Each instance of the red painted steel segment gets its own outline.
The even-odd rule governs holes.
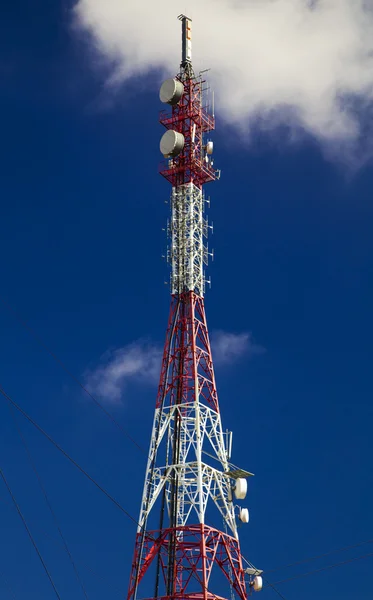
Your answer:
[[[247,597],[244,572],[238,540],[223,532],[203,524],[167,529],[147,532],[145,536],[143,555],[139,572],[138,585],[142,580],[155,558],[160,555],[164,581],[166,584],[167,570],[168,548],[171,536],[176,535],[178,540],[176,551],[176,570],[184,576],[178,579],[178,584],[172,596],[159,596],[159,600],[181,600],[185,599],[206,600],[220,597],[208,590],[209,583],[214,565],[218,566],[232,586],[240,600],[246,600]],[[137,563],[137,553],[140,540],[140,534],[138,534],[128,596],[128,600],[132,599],[135,588],[135,575]],[[193,587],[199,587],[201,591],[194,591]]]
[[[204,184],[216,180],[216,173],[211,164],[203,161],[203,134],[215,129],[215,120],[202,105],[202,88],[204,81],[200,79],[186,79],[179,77],[184,86],[184,93],[179,103],[173,107],[171,116],[163,110],[160,116],[160,123],[167,129],[171,129],[183,134],[185,143],[182,153],[172,160],[168,160],[161,165],[160,172],[174,187],[192,182],[199,188]],[[194,125],[195,132],[193,137]]]
[[[195,402],[195,384],[194,369],[196,370],[199,387],[199,398],[217,412],[219,410],[211,350],[208,332],[203,298],[191,291],[172,297],[165,345],[163,355],[160,380],[156,405],[157,409],[163,404],[169,406],[177,403],[176,390],[182,389],[182,403]],[[183,370],[179,370],[179,356],[183,356]],[[179,316],[175,319],[175,312],[179,311]]]

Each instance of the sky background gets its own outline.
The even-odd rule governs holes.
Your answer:
[[[158,91],[166,66],[161,56],[150,72],[140,67],[113,84],[106,59],[101,60],[75,22],[69,2],[3,2],[0,28],[1,144],[0,327],[1,387],[133,515],[138,515],[146,456],[122,435],[2,303],[8,302],[79,379],[90,388],[141,446],[148,447],[156,393],[157,366],[166,328],[169,307],[168,270],[161,258],[166,245],[163,229],[168,213],[169,186],[158,174],[160,136]],[[361,138],[345,131],[325,141],[305,122],[271,120],[271,127],[246,127],[255,111],[242,118],[242,131],[249,131],[246,144],[221,92],[222,115],[216,98],[215,166],[222,169],[221,182],[209,185],[215,259],[208,269],[213,288],[206,293],[207,319],[214,343],[216,371],[223,426],[234,430],[233,462],[255,473],[247,500],[252,520],[239,531],[243,554],[257,566],[267,570],[373,538],[372,405],[373,303],[373,175],[369,152],[369,122],[361,124],[365,142],[352,157],[350,142]],[[135,535],[135,526],[18,414],[15,421],[25,437],[91,599],[118,597],[126,592]],[[62,599],[82,596],[19,438],[6,400],[0,403],[0,463],[50,569]],[[3,598],[53,598],[53,592],[3,484],[0,489],[0,589]],[[372,557],[345,566],[277,586],[287,600],[372,598]],[[272,582],[373,551],[372,543],[298,567],[267,574]],[[176,12],[169,17],[175,30],[168,75],[172,77],[179,64],[179,26]],[[275,598],[275,591],[266,588],[262,598]]]

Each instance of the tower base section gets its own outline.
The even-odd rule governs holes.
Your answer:
[[[170,528],[157,531],[145,532],[138,532],[127,600],[133,600],[144,597],[139,592],[143,578],[152,565],[156,567],[158,586],[154,597],[160,600],[221,600],[221,596],[214,593],[210,588],[214,586],[213,570],[222,572],[228,581],[227,592],[227,598],[231,586],[239,599],[246,600],[247,596],[244,571],[242,565],[241,553],[238,540],[227,534],[203,524],[182,527]]]

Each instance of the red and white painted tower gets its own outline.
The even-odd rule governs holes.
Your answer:
[[[248,523],[248,510],[236,505],[246,497],[248,472],[234,466],[230,461],[232,433],[223,432],[204,305],[205,276],[204,267],[207,263],[209,254],[205,241],[209,228],[205,212],[204,184],[218,179],[220,173],[214,169],[212,157],[213,145],[205,136],[215,127],[213,108],[211,115],[204,101],[205,82],[202,75],[194,75],[191,58],[191,20],[181,14],[182,30],[182,60],[179,74],[162,85],[159,99],[171,107],[170,111],[161,113],[160,122],[167,130],[162,138],[160,147],[166,161],[162,164],[161,173],[172,185],[169,229],[170,245],[168,256],[171,267],[171,305],[142,500],[127,600],[153,599],[166,600],[208,600],[237,597],[246,600],[249,591],[261,589],[261,579],[253,570],[244,569],[239,545],[236,518],[241,523]],[[225,584],[227,593],[222,592]]]

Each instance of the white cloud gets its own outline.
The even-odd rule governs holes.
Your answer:
[[[236,126],[243,136],[249,136],[250,127],[255,121],[268,131],[282,123],[290,125],[295,133],[304,130],[316,137],[329,152],[344,154],[359,147],[359,141],[366,133],[366,124],[362,123],[362,113],[370,108],[373,97],[373,0],[173,0],[139,0],[131,2],[124,0],[78,0],[74,11],[76,24],[84,31],[89,31],[99,56],[108,59],[111,69],[110,83],[122,82],[134,75],[145,74],[159,68],[170,77],[178,69],[180,49],[180,24],[175,20],[179,12],[186,12],[193,20],[193,39],[196,68],[212,67],[210,79],[216,90],[219,115]]]
[[[130,381],[155,385],[159,379],[163,348],[138,339],[138,341],[116,350],[106,352],[102,357],[97,367],[87,371],[84,376],[85,385],[90,393],[109,404],[121,404],[127,386]],[[215,364],[231,364],[244,355],[251,357],[264,351],[261,347],[256,345],[253,341],[250,333],[233,334],[221,331],[211,333],[211,342],[213,357]]]
[[[159,375],[161,362],[161,349],[155,346],[141,340],[139,341],[114,351],[109,351],[102,356],[100,363],[94,370],[87,371],[85,375],[85,380],[86,386],[89,392],[111,404],[115,404],[120,403],[126,387],[130,380],[145,383],[155,383]]]
[[[236,361],[245,355],[250,358],[256,355],[261,354],[266,351],[264,348],[256,344],[253,340],[251,333],[240,333],[238,334],[221,331],[216,331],[211,334],[211,342],[213,358],[215,364],[229,364]]]

